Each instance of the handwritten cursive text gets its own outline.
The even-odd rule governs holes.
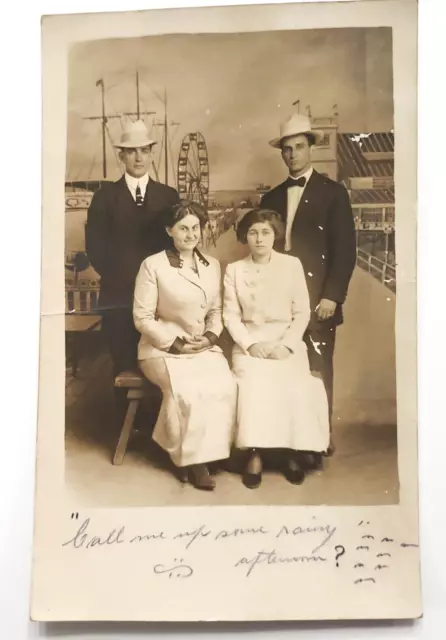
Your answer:
[[[314,547],[311,553],[314,554],[322,548],[333,536],[336,531],[336,527],[329,524],[325,525],[317,525],[305,527],[299,526],[292,528],[282,525],[275,538],[279,538],[283,536],[295,536],[303,534],[308,534],[321,533],[325,535],[321,543]]]
[[[116,528],[112,529],[109,533],[104,536],[91,535],[88,529],[90,522],[90,518],[87,518],[78,529],[73,538],[62,543],[62,546],[71,546],[77,549],[84,547],[86,549],[97,546],[121,544],[126,543],[123,537],[125,532],[125,528],[123,525],[117,532]]]
[[[254,568],[262,564],[266,565],[290,563],[314,563],[325,562],[326,558],[322,556],[316,556],[312,555],[308,556],[281,556],[277,555],[275,550],[270,551],[260,551],[256,553],[256,555],[251,558],[242,557],[241,559],[236,562],[235,567],[246,565],[247,567],[246,577],[249,577],[253,573]]]

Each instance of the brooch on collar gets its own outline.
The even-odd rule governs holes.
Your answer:
[[[201,253],[201,252],[196,249],[194,251],[197,256],[200,263],[207,267],[210,263],[209,262]]]

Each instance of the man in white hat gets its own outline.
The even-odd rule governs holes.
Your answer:
[[[145,124],[141,120],[127,124],[122,132],[120,141],[114,146],[119,149],[119,157],[125,169],[123,176],[116,182],[105,183],[95,192],[88,213],[86,232],[86,243],[87,253],[94,268],[101,277],[100,284],[99,306],[102,316],[102,329],[112,357],[114,377],[125,371],[137,369],[137,345],[140,337],[134,326],[132,312],[134,284],[140,265],[145,258],[162,250],[165,242],[165,231],[160,222],[160,215],[166,208],[179,202],[177,190],[153,180],[149,176],[153,147],[157,143],[149,137]]]
[[[282,158],[289,171],[289,177],[262,197],[261,206],[278,212],[284,221],[286,233],[284,239],[278,243],[277,249],[299,258],[305,271],[311,306],[311,318],[305,337],[312,371],[323,379],[327,393],[331,419],[333,400],[333,359],[336,329],[343,321],[342,309],[356,260],[356,242],[354,222],[348,192],[342,185],[315,171],[311,163],[312,147],[322,139],[323,132],[312,128],[308,117],[295,113],[280,126],[280,137],[270,141],[270,145],[281,150]],[[313,456],[314,465],[320,466],[320,457]],[[331,437],[329,454],[334,452],[333,436]]]

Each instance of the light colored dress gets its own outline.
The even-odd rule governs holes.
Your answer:
[[[311,375],[306,345],[302,339],[310,318],[309,296],[302,266],[299,259],[273,251],[269,264],[256,264],[250,256],[227,266],[224,281],[224,301],[223,314],[224,322],[235,343],[233,351],[233,371],[236,376],[239,390],[238,400],[237,431],[234,445],[240,448],[283,448],[296,450],[325,451],[329,444],[329,428],[328,405],[325,390],[321,380]],[[274,341],[288,347],[293,354],[281,360],[255,358],[248,354],[250,345],[264,341]]]
[[[219,262],[211,257],[197,254],[197,273],[179,263],[171,252],[164,251],[148,258],[143,262],[136,280],[133,310],[135,325],[141,335],[138,351],[139,364],[146,377],[161,388],[163,396],[162,404],[152,437],[170,456],[175,465],[179,467],[228,458],[235,428],[237,396],[237,385],[221,349],[215,345],[210,349],[194,356],[169,351],[177,338],[201,335],[210,332],[218,337],[222,331],[221,302],[221,275]]]

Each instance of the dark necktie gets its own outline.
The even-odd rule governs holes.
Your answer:
[[[306,181],[305,177],[301,176],[303,177],[298,178],[297,180],[290,177],[287,180],[287,188],[290,187],[297,186],[302,188],[305,187]]]
[[[141,190],[139,184],[138,184],[136,188],[136,205],[138,206],[142,206],[144,203],[144,199],[141,193]]]

